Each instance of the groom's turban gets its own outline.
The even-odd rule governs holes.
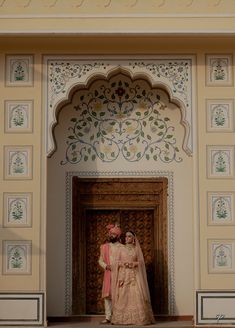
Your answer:
[[[110,224],[107,226],[108,232],[109,237],[110,235],[114,235],[118,237],[119,238],[121,234],[121,230],[119,226],[117,224],[113,225],[115,224]]]

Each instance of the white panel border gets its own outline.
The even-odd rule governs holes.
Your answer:
[[[211,300],[219,300],[219,299],[228,301],[228,304],[232,300],[234,304],[235,302],[235,291],[202,291],[198,290],[197,292],[196,290],[196,326],[205,325],[217,325],[217,327],[221,327],[221,325],[225,325],[226,326],[231,325],[235,325],[235,321],[234,308],[231,312],[231,316],[227,316],[223,313],[218,313],[213,317],[209,317],[211,316],[206,317],[205,313],[206,309],[205,303]],[[224,312],[223,309],[222,312]],[[208,302],[207,305],[208,307]]]
[[[33,146],[29,145],[25,146],[15,146],[12,145],[8,146],[4,146],[4,179],[7,180],[22,180],[29,179],[31,180],[33,176]],[[14,173],[12,169],[11,170],[12,162],[13,161],[15,154],[17,157],[17,153],[23,156],[23,161],[22,163],[23,171]]]
[[[2,274],[5,275],[31,275],[32,273],[32,241],[30,240],[4,240],[2,241],[3,245],[3,249],[2,268]],[[18,265],[14,267],[10,267],[9,262],[10,264],[10,259],[11,251],[18,248],[22,248],[21,249],[24,254],[23,263],[23,268],[19,267]]]
[[[208,257],[208,273],[211,274],[230,274],[235,273],[235,255],[234,251],[235,247],[235,240],[229,239],[208,239],[207,241],[207,245],[208,251],[207,249]]]
[[[32,203],[33,195],[30,191],[29,193],[3,193],[3,227],[7,227],[11,228],[15,227],[19,228],[24,227],[32,227],[32,210],[33,208]],[[11,202],[15,201],[16,200],[23,200],[25,205],[25,215],[20,219],[13,221],[12,222],[9,218],[10,206],[9,206]]]
[[[6,86],[11,87],[32,87],[34,83],[33,79],[34,77],[33,71],[34,57],[33,55],[29,55],[23,54],[21,55],[14,54],[10,55],[6,55],[5,64],[6,69],[5,74],[5,80]],[[14,65],[18,62],[23,62],[25,66],[25,70],[28,72],[24,72],[26,75],[26,79],[18,80],[13,78],[13,73]]]
[[[232,86],[233,84],[233,55],[231,54],[206,54],[206,86]],[[214,73],[217,74],[221,74],[219,78],[217,79],[214,78]],[[213,65],[216,64],[216,68],[214,71],[214,69]],[[224,79],[223,77],[222,75],[224,75]]]
[[[210,191],[208,192],[207,193],[207,221],[208,225],[215,225],[213,226],[220,225],[227,226],[235,224],[235,214],[234,207],[235,193],[226,191],[222,192],[216,191]],[[227,220],[226,217],[218,219],[219,218],[214,217],[215,205],[215,200],[219,199],[223,199],[227,200],[228,205],[225,207],[225,211],[229,205],[230,214],[229,212],[230,216]]]
[[[33,319],[25,319],[22,315],[22,318],[16,318],[12,317],[9,315],[4,318],[2,313],[0,319],[0,326],[43,326],[44,324],[44,294],[42,293],[0,293],[0,305],[2,300],[4,302],[9,301],[9,305],[10,304],[12,300],[12,307],[9,312],[11,312],[10,313],[14,311],[14,306],[17,306],[17,301],[22,304],[23,300],[29,301],[31,300],[36,302],[37,304],[36,308],[36,312],[31,314],[31,316],[35,318]]]
[[[232,99],[206,99],[206,122],[207,122],[206,126],[207,132],[214,132],[218,133],[223,132],[221,133],[228,132],[233,132],[234,130],[234,100]],[[214,108],[219,106],[225,106],[225,109],[227,109],[227,117],[223,119],[228,123],[225,127],[221,125],[215,126],[213,120],[213,114]]]
[[[34,101],[32,100],[5,100],[5,133],[32,133],[33,131],[33,113]],[[11,119],[15,108],[18,107],[20,108],[20,106],[24,108],[23,109],[27,118],[27,125],[23,127],[19,125],[15,127],[11,126]]]
[[[222,145],[208,145],[206,146],[207,150],[207,177],[208,179],[212,178],[217,179],[228,179],[230,178],[234,179],[234,146]],[[220,171],[216,169],[216,156],[221,154],[220,153],[226,157],[221,157],[222,164],[220,165],[225,165]],[[224,170],[223,172],[222,170],[223,168]]]

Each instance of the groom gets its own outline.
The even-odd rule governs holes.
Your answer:
[[[113,225],[112,223],[107,226],[108,234],[108,240],[105,244],[101,245],[100,250],[99,264],[104,270],[104,275],[102,293],[102,298],[104,298],[105,314],[105,320],[101,321],[102,324],[107,324],[111,323],[112,308],[111,297],[111,285],[112,273],[111,269],[118,251],[123,246],[120,242],[121,230],[118,224]]]

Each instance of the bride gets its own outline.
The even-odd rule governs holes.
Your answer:
[[[136,325],[145,325],[154,323],[154,319],[151,304],[144,260],[141,248],[137,238],[132,231],[127,231],[125,238],[125,246],[121,248],[115,262],[113,270],[112,287],[112,305],[113,309],[112,320],[112,324],[123,324],[127,325],[131,324]]]

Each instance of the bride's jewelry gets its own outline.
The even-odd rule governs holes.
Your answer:
[[[125,246],[128,251],[130,255],[133,255],[135,251],[135,246],[132,244],[126,244]]]
[[[126,246],[125,244],[126,248],[131,250],[134,249],[134,244],[126,244]]]

